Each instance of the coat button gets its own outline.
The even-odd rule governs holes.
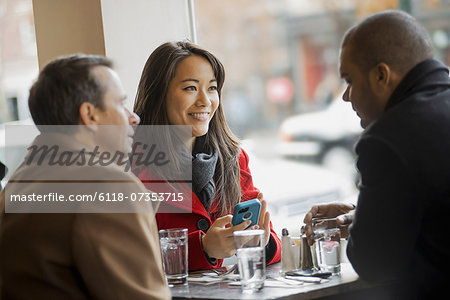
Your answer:
[[[197,227],[199,230],[206,231],[209,229],[209,223],[207,219],[202,218],[197,221]]]

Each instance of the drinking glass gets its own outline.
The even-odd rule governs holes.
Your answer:
[[[333,274],[339,274],[341,270],[340,257],[341,245],[340,247],[341,234],[339,226],[336,222],[336,218],[329,218],[325,219],[313,219],[312,222],[313,235],[315,243],[315,247],[316,255],[319,267],[323,271],[331,272]]]
[[[163,266],[167,281],[170,284],[187,284],[188,268],[188,239],[187,235],[188,231],[186,228],[176,228],[172,229],[167,229],[159,230],[159,237],[162,256]]]
[[[238,261],[238,265],[240,276],[242,289],[244,293],[252,293],[261,289],[264,287],[265,275],[265,244],[264,239],[265,231],[259,229],[257,230],[248,230],[236,231],[233,233],[234,237],[234,241],[236,249]]]

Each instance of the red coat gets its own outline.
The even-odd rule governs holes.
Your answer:
[[[210,213],[213,217],[209,216],[203,205],[195,194],[191,190],[192,196],[192,213],[170,213],[172,212],[157,213],[156,217],[159,229],[176,228],[188,228],[188,233],[189,271],[216,268],[221,267],[223,260],[218,258],[215,265],[210,264],[203,251],[201,243],[201,238],[219,216],[215,215],[216,210],[214,209],[215,205],[211,205]],[[240,175],[241,191],[243,202],[257,197],[259,190],[254,187],[251,174],[248,165],[249,158],[245,151],[242,149],[239,157]],[[274,241],[276,245],[276,251],[273,257],[268,264],[279,262],[281,258],[281,242],[270,224],[271,233],[271,237]],[[144,180],[144,184],[150,190],[158,192],[152,185]],[[137,176],[141,179],[149,177],[145,170]],[[185,208],[190,209],[190,202]],[[178,204],[177,206],[182,209],[182,207]]]

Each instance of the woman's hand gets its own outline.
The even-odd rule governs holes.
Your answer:
[[[217,219],[202,238],[203,249],[209,257],[218,259],[222,259],[234,255],[236,251],[234,243],[233,232],[239,230],[244,230],[250,225],[251,221],[247,220],[237,225],[230,227],[225,227],[231,223],[232,219],[232,215],[227,215]]]
[[[261,204],[260,217],[259,215],[258,227],[264,230],[265,230],[265,245],[267,245],[269,241],[270,237],[270,215],[268,211],[266,211],[267,207],[267,202],[263,198],[263,194],[259,193],[257,197]]]

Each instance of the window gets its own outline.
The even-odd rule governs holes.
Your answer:
[[[33,81],[37,76],[38,72],[38,67],[34,26],[32,4],[32,0],[1,0],[0,3],[0,123],[25,119],[30,117],[27,104],[28,91]]]

